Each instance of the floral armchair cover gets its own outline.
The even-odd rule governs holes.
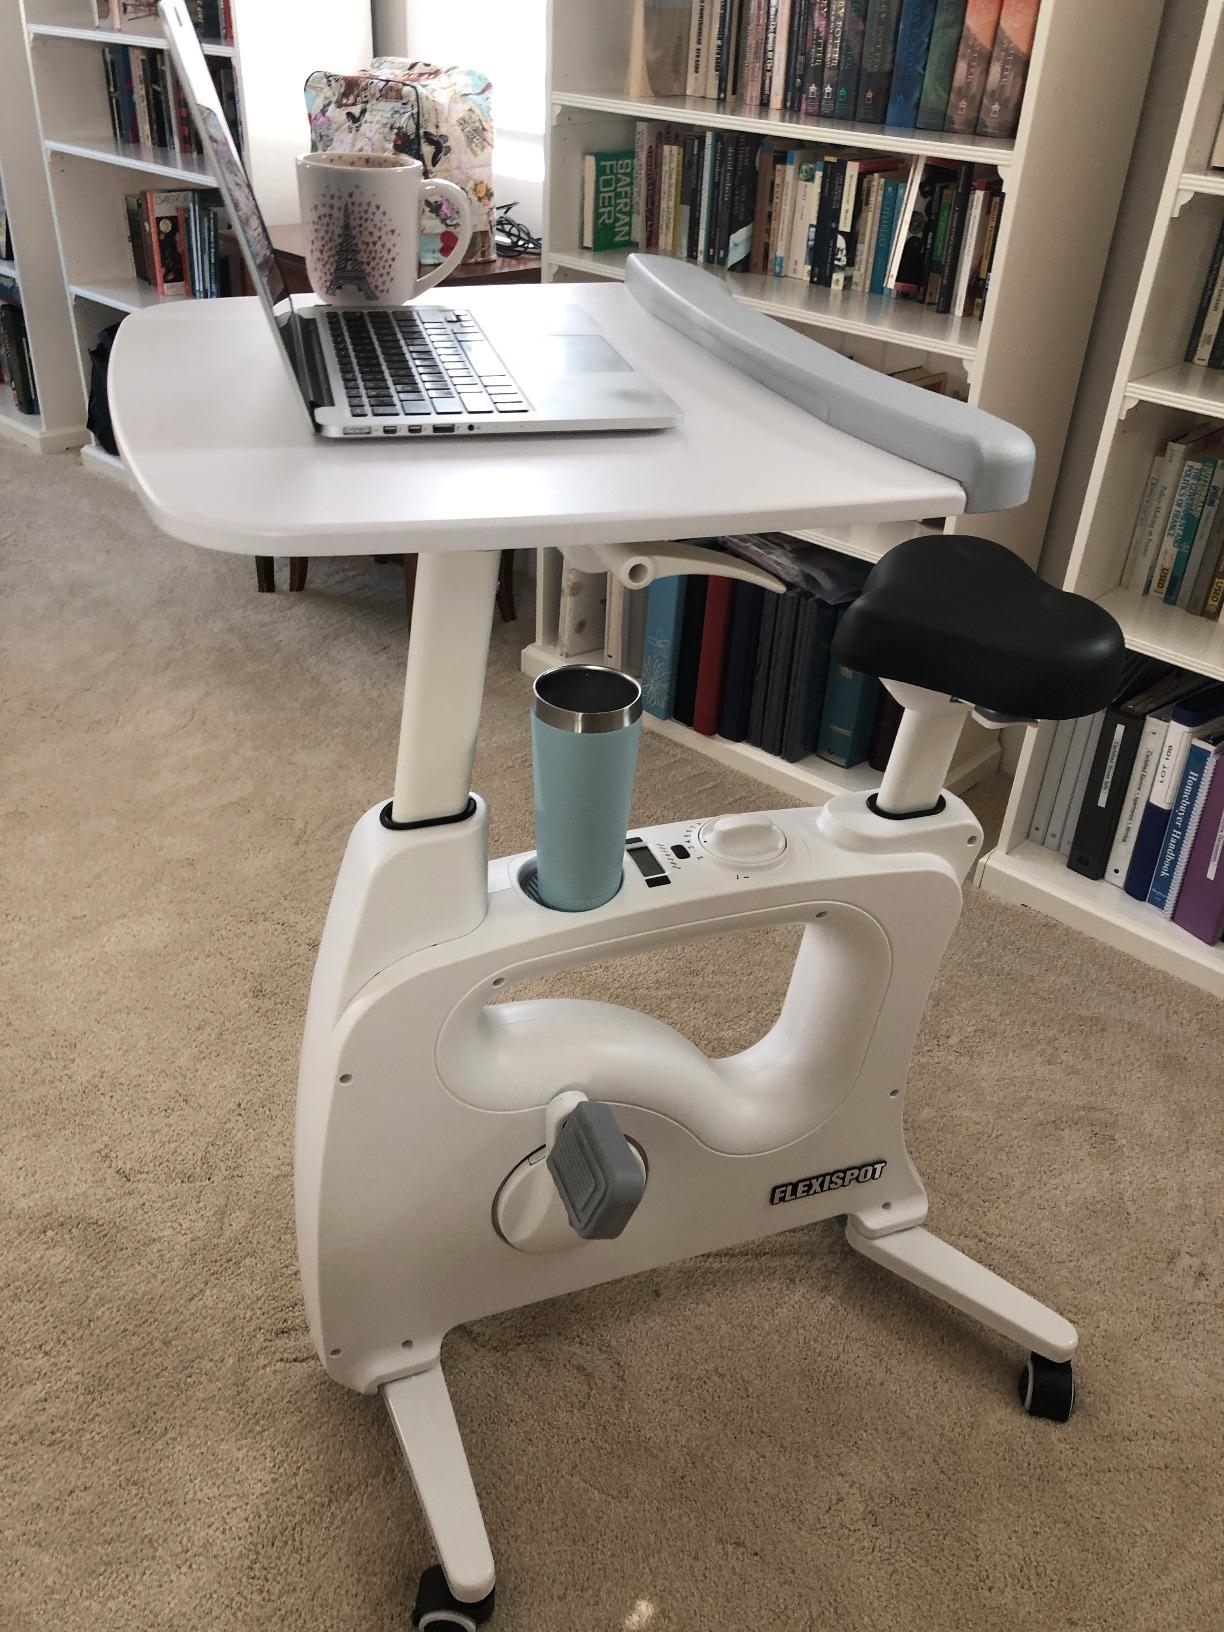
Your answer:
[[[442,68],[401,58],[379,57],[362,73],[345,76],[318,70],[306,80],[305,95],[313,151],[404,153],[421,161],[428,175],[457,183],[467,191],[473,210],[473,233],[464,263],[490,262],[496,259],[492,165],[493,133],[490,80],[479,72],[458,68]],[[423,266],[439,263],[456,243],[457,211],[445,200],[428,200],[422,210],[420,259]]]

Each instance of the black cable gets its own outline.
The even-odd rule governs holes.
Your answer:
[[[518,207],[518,201],[496,206],[495,235],[495,247],[499,256],[540,256],[542,252],[542,242],[540,238],[532,234],[526,226],[512,217],[509,212]]]

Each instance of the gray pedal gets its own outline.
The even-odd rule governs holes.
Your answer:
[[[586,1239],[614,1239],[622,1233],[641,1200],[646,1180],[640,1159],[620,1129],[610,1105],[589,1101],[579,1104],[562,1123],[546,1163],[574,1231]]]

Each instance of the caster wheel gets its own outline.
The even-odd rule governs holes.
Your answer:
[[[474,1632],[488,1621],[493,1614],[495,1594],[494,1590],[478,1602],[466,1603],[455,1598],[450,1591],[441,1565],[434,1565],[424,1572],[420,1581],[412,1614],[412,1626],[420,1630],[434,1629],[438,1632]]]
[[[1018,1389],[1020,1400],[1028,1415],[1058,1422],[1066,1422],[1072,1414],[1075,1395],[1072,1362],[1054,1362],[1034,1352],[1020,1375]]]

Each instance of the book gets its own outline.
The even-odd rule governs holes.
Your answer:
[[[829,0],[828,20],[823,61],[820,103],[818,112],[821,117],[833,118],[836,114],[841,57],[846,26],[849,0]]]
[[[862,66],[859,81],[856,117],[861,122],[883,124],[887,112],[901,16],[901,0],[870,0],[865,24]]]
[[[791,43],[792,32],[798,23],[801,0],[777,0],[776,32],[771,42],[767,35],[766,59],[762,84],[762,101],[773,111],[781,112],[788,107],[788,71],[792,54]]]
[[[773,141],[767,139],[761,143],[756,160],[756,181],[754,210],[751,228],[751,245],[747,268],[751,272],[761,275],[771,275],[773,270],[772,238],[775,203],[780,185],[781,157]]]
[[[1064,830],[1068,838],[1067,854],[1072,833],[1072,799],[1083,765],[1093,727],[1093,716],[1084,716],[1073,721],[1065,759],[1062,765],[1043,842],[1044,847],[1057,853],[1063,853]]]
[[[769,664],[766,680],[766,694],[759,747],[776,756],[781,753],[802,598],[802,592],[791,589],[778,598]]]
[[[1147,593],[1165,600],[1177,561],[1192,543],[1195,529],[1205,504],[1216,461],[1207,456],[1189,460],[1183,469],[1162,541],[1153,566],[1152,577]]]
[[[830,663],[830,646],[837,619],[837,609],[812,592],[798,592],[799,609],[779,752],[786,761],[794,763],[814,753],[817,744]]]
[[[1144,721],[1134,764],[1124,797],[1104,876],[1106,881],[1120,888],[1124,887],[1147,802],[1153,784],[1170,708],[1166,707],[1151,714]]]
[[[816,219],[809,236],[809,253],[808,276],[811,283],[830,289],[837,252],[839,226],[847,172],[847,161],[835,155],[826,155],[824,160],[821,187]]]
[[[973,166],[966,164],[961,166],[960,180],[951,193],[949,211],[949,218],[939,279],[934,302],[937,312],[949,315],[953,310],[958,284],[973,186]]]
[[[949,98],[944,128],[954,134],[972,134],[976,131],[1001,13],[1002,0],[968,0]]]
[[[680,723],[692,726],[694,721],[702,636],[704,627],[705,607],[710,580],[704,576],[689,577],[685,597],[680,632],[672,715]]]
[[[698,233],[694,257],[699,264],[704,264],[710,257],[712,250],[710,231],[710,222],[717,178],[717,156],[719,149],[718,134],[712,130],[704,135],[699,202]]]
[[[1224,315],[1224,224],[1216,240],[1211,262],[1205,279],[1185,355],[1185,361],[1205,367],[1209,363]]]
[[[1224,767],[1217,751],[1204,775],[1203,799],[1198,814],[1198,822],[1173,912],[1173,922],[1190,934],[1210,945],[1216,945],[1224,934]]]
[[[1004,0],[1001,11],[977,123],[977,133],[991,138],[1010,138],[1016,136],[1036,30],[1041,0]]]
[[[1224,501],[1215,516],[1206,539],[1202,535],[1207,531],[1205,518],[1196,537],[1192,559],[1187,569],[1187,575],[1177,604],[1193,616],[1205,615],[1207,598],[1218,564],[1224,556]],[[1199,556],[1197,569],[1194,564],[1194,556]]]
[[[898,200],[896,220],[884,280],[884,294],[895,294],[900,276],[902,259],[913,232],[915,223],[919,218],[919,191],[924,170],[924,159],[916,155],[911,162],[906,178],[904,190]]]
[[[814,236],[820,204],[824,161],[818,158],[803,158],[797,166],[785,276],[807,280],[809,274],[811,241]]]
[[[730,741],[743,742],[748,734],[753,679],[763,607],[766,599],[775,600],[776,596],[761,586],[744,582],[734,582],[725,661],[723,692],[719,715],[718,734]]]
[[[819,758],[849,769],[867,758],[880,686],[878,679],[861,674],[839,663],[830,662],[816,750]]]
[[[905,191],[905,181],[894,177],[885,178],[882,186],[879,218],[876,234],[869,288],[869,293],[882,295],[885,291],[885,276],[896,229],[901,200]]]
[[[803,70],[803,82],[798,112],[807,117],[818,116],[821,110],[824,70],[831,0],[811,0],[812,8],[807,57]]]
[[[951,310],[954,315],[966,315],[970,307],[971,287],[975,267],[980,257],[982,240],[985,228],[988,192],[986,185],[976,183],[971,190],[952,299]]]
[[[1206,497],[1196,521],[1185,529],[1164,595],[1165,603],[1187,609],[1200,576],[1202,562],[1212,541],[1218,537],[1217,526],[1224,494],[1224,460],[1208,459],[1204,463],[1211,467]]]
[[[1192,692],[1197,682],[1176,670],[1160,675],[1142,674],[1138,688],[1126,686],[1106,714],[1089,775],[1086,793],[1077,815],[1067,867],[1081,876],[1094,880],[1104,878],[1148,715]]]
[[[766,44],[766,35],[771,21],[776,30],[777,0],[742,0],[743,10],[740,30],[738,76],[741,97],[747,103],[758,106],[761,101],[761,87]]]
[[[691,12],[690,0],[633,0],[630,30],[629,65],[626,95],[636,98],[685,95],[688,87],[688,53]]]
[[[1065,768],[1075,723],[1071,718],[1057,722],[1030,823],[1029,836],[1030,841],[1044,846],[1058,788]]]
[[[1213,718],[1224,706],[1224,686],[1210,684],[1167,711],[1168,718],[1151,788],[1140,822],[1124,885],[1127,894],[1138,901],[1146,900],[1157,865],[1188,750],[1195,731]]]
[[[162,295],[186,294],[185,247],[180,208],[190,204],[190,195],[185,192],[150,192],[145,195],[151,236],[151,259],[156,287]]]
[[[562,568],[557,644],[558,655],[565,660],[594,651],[601,646],[606,623],[607,574],[587,573],[565,563]]]
[[[692,0],[686,82],[686,95],[702,97],[705,89],[705,57],[708,41],[708,30],[716,0]]]
[[[1057,852],[1065,858],[1069,858],[1076,822],[1084,800],[1097,747],[1104,724],[1105,714],[1103,710],[1090,717],[1083,755],[1072,785],[1069,805]]]
[[[657,579],[648,587],[641,678],[644,709],[660,719],[670,718],[672,714],[686,586],[691,580],[677,576]]]
[[[744,741],[761,748],[763,740],[768,681],[773,648],[775,627],[779,604],[785,597],[770,591],[763,591],[765,598],[762,605],[753,665],[748,715],[748,727]]]
[[[1224,739],[1224,718],[1218,718],[1202,729],[1190,742],[1176,793],[1171,807],[1168,825],[1147,897],[1147,903],[1167,918],[1172,917],[1189,858],[1188,846],[1192,845],[1201,812],[1204,777]]]
[[[933,23],[915,126],[920,130],[944,130],[966,12],[966,0],[939,0]]]
[[[720,716],[732,601],[733,581],[723,577],[711,577],[708,584],[701,640],[693,720],[693,728],[707,737],[716,734]]]
[[[890,93],[884,121],[888,126],[916,127],[919,107],[938,0],[904,0],[898,31]]]
[[[1204,446],[1216,432],[1212,425],[1205,423],[1190,428],[1167,443],[1161,461],[1161,470],[1155,495],[1151,504],[1143,537],[1137,541],[1133,540],[1130,556],[1130,575],[1125,581],[1127,587],[1146,593],[1152,578],[1153,568],[1164,538],[1186,463],[1194,451]]]
[[[588,153],[583,158],[581,247],[592,252],[635,247],[633,228],[635,150],[625,149],[615,151]]]
[[[839,61],[834,116],[840,120],[853,120],[856,114],[859,84],[864,47],[866,16],[868,0],[847,0]]]
[[[740,266],[746,269],[750,258],[755,210],[758,154],[762,144],[761,136],[744,132],[737,135],[727,228],[727,244],[724,263],[730,271]]]

